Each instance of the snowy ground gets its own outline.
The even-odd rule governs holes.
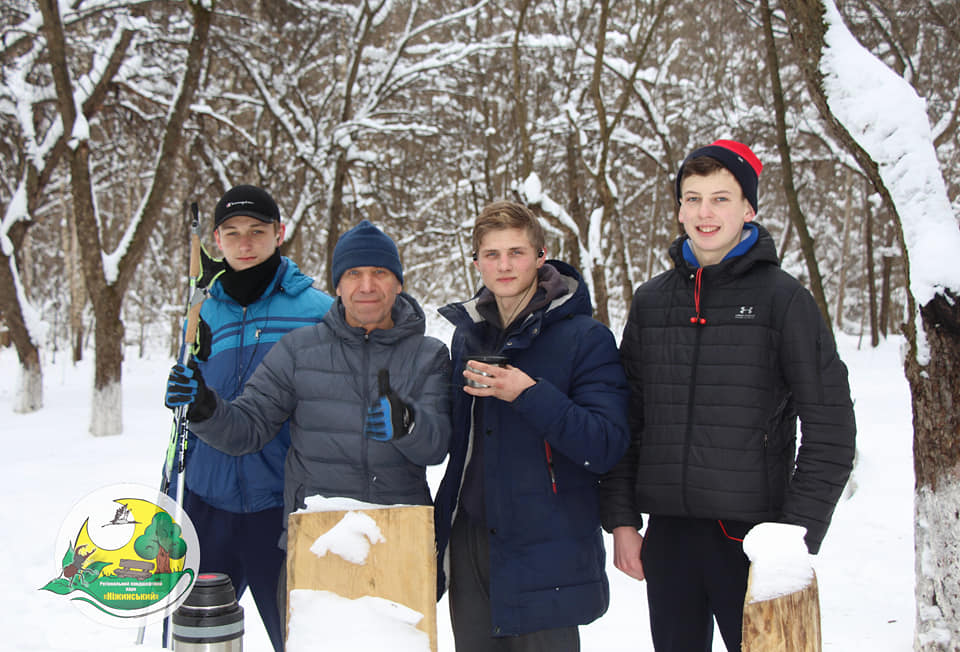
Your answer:
[[[163,384],[171,361],[161,353],[139,360],[131,349],[124,369],[123,418],[126,433],[118,437],[95,439],[88,434],[92,369],[88,361],[73,368],[63,355],[44,368],[45,409],[32,415],[15,415],[11,411],[17,368],[15,352],[0,349],[0,414],[3,424],[3,453],[0,459],[0,502],[4,507],[0,539],[6,542],[4,591],[0,595],[0,629],[4,650],[109,651],[159,649],[159,626],[148,627],[146,645],[134,646],[135,631],[109,628],[85,617],[66,599],[39,589],[59,573],[59,557],[54,546],[61,523],[75,503],[98,487],[123,482],[157,484],[171,416],[162,404]],[[858,463],[853,496],[839,505],[821,553],[812,560],[819,580],[824,650],[906,651],[912,649],[914,606],[911,427],[909,393],[900,362],[898,339],[890,340],[876,350],[857,350],[857,339],[841,337],[841,353],[850,368],[858,422]],[[644,586],[610,567],[611,606],[605,617],[581,630],[584,652],[650,651]],[[270,650],[252,602],[247,595],[242,602],[246,615],[245,650],[255,652]],[[445,599],[438,606],[439,652],[453,652]],[[431,471],[431,482],[439,482],[440,468]]]

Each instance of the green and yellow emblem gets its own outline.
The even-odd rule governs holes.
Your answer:
[[[69,598],[95,620],[122,627],[139,627],[162,618],[174,610],[185,600],[196,577],[199,564],[199,546],[194,528],[186,514],[167,496],[145,486],[124,484],[103,488],[89,495],[74,507],[61,528],[56,550],[59,575],[40,588]]]

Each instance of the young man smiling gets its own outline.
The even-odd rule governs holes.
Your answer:
[[[631,449],[601,483],[603,525],[614,537],[614,566],[638,580],[646,580],[653,643],[658,652],[710,652],[715,619],[728,650],[740,650],[742,613],[749,567],[741,539],[752,526],[764,522],[784,522],[805,527],[808,551],[817,553],[850,471],[854,453],[855,426],[846,369],[837,354],[834,340],[810,292],[779,266],[773,239],[756,223],[758,178],[763,165],[750,149],[737,141],[719,140],[688,155],[675,179],[680,221],[686,234],[669,248],[675,267],[638,287],[621,341],[621,355],[630,387]],[[795,447],[798,416],[802,426],[801,446]],[[650,514],[645,536],[640,534],[643,513]]]
[[[439,311],[457,327],[452,339],[453,373],[452,381],[453,431],[449,462],[436,499],[440,594],[445,590],[444,575],[449,577],[451,619],[457,652],[572,652],[579,649],[578,625],[589,623],[605,612],[609,597],[599,519],[597,489],[598,477],[619,459],[629,442],[626,420],[627,391],[612,332],[593,318],[587,287],[572,266],[546,258],[543,230],[533,213],[523,205],[504,201],[487,205],[476,219],[473,235],[475,264],[484,286],[471,300],[446,306]],[[470,360],[472,354],[503,354],[509,363],[501,367]],[[486,376],[464,368],[467,362]],[[479,382],[480,386],[465,385],[465,379]]]

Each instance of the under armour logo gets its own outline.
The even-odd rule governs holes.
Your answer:
[[[756,317],[755,310],[754,306],[741,305],[738,310],[735,316],[736,319],[755,319]]]

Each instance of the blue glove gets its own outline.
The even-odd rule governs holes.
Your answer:
[[[379,441],[388,441],[392,439],[398,439],[408,434],[413,426],[413,411],[389,386],[389,370],[381,369],[378,374],[379,397],[367,410],[364,428],[364,436]]]
[[[186,366],[179,363],[173,366],[168,377],[165,399],[165,406],[171,409],[187,406],[187,419],[198,422],[208,419],[216,409],[216,395],[206,385],[196,362],[191,359]]]

